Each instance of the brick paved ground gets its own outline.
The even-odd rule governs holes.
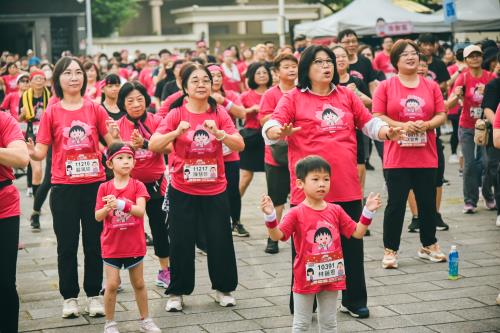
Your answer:
[[[372,225],[372,236],[365,238],[365,264],[371,315],[369,319],[357,320],[339,313],[339,332],[500,332],[500,306],[495,306],[495,299],[500,291],[500,228],[495,226],[495,213],[481,208],[475,216],[464,216],[461,212],[462,205],[461,184],[456,165],[447,165],[446,178],[450,180],[450,185],[445,187],[442,213],[452,230],[437,233],[441,245],[447,252],[451,244],[457,244],[461,255],[460,269],[461,279],[454,281],[447,280],[447,264],[430,264],[417,258],[418,235],[404,232],[402,238],[400,268],[396,270],[383,270],[380,263],[383,253],[381,234],[382,209]],[[219,307],[214,301],[206,266],[206,257],[197,255],[196,287],[193,295],[185,297],[185,310],[181,313],[168,313],[164,311],[165,297],[162,290],[154,286],[157,264],[150,247],[146,259],[145,278],[149,289],[150,311],[157,324],[167,332],[289,332],[292,319],[287,307],[290,281],[290,244],[280,244],[281,252],[276,255],[264,254],[266,229],[262,226],[261,215],[257,209],[259,196],[265,188],[263,174],[258,174],[244,199],[243,221],[251,233],[251,238],[235,239],[240,284],[235,294],[239,305],[228,309]],[[48,204],[44,205],[41,234],[32,234],[27,221],[32,201],[24,196],[25,178],[17,183],[22,192],[23,210],[21,237],[27,248],[19,252],[18,267],[18,288],[21,300],[20,332],[102,332],[104,320],[82,316],[77,319],[61,319],[61,300],[58,290],[56,246]],[[132,289],[125,274],[122,273],[125,291],[118,296],[117,313],[116,318],[123,333],[137,331],[136,320],[138,316]],[[367,191],[383,191],[379,159],[372,156],[377,171],[368,172]],[[80,248],[79,263],[83,261]],[[79,300],[83,304],[83,291]]]

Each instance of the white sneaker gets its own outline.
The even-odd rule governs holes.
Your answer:
[[[496,226],[499,227],[500,227],[500,215],[498,215],[496,219]]]
[[[496,304],[499,305],[500,305],[500,292],[496,299]]]
[[[457,154],[451,154],[449,158],[448,163],[453,164],[457,164],[459,163],[459,159]]]
[[[172,295],[170,295],[168,299],[166,304],[165,309],[168,312],[178,312],[182,310],[183,308],[183,300],[182,296]]]
[[[216,290],[215,299],[216,302],[220,304],[220,306],[225,307],[229,307],[234,306],[236,305],[236,301],[235,299],[230,292],[228,293],[224,293]]]
[[[104,326],[104,333],[120,333],[118,329],[117,323],[114,321],[107,321]]]
[[[70,298],[65,300],[64,300],[63,304],[62,317],[65,318],[75,318],[80,316],[78,302],[77,298]]]
[[[88,302],[86,310],[90,317],[97,317],[104,316],[105,314],[103,305],[102,300],[102,296],[96,296],[92,297],[87,297]]]
[[[155,324],[151,318],[147,318],[145,319],[140,321],[140,332],[151,333],[161,333],[161,329]]]
[[[385,269],[394,269],[398,268],[397,253],[397,252],[387,248],[384,250],[384,254],[382,262],[382,267]]]

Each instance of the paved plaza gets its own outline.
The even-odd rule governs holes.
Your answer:
[[[382,233],[383,208],[379,211],[371,228],[372,235],[365,238],[365,266],[370,319],[357,320],[343,313],[338,314],[339,332],[403,332],[407,333],[448,332],[500,332],[500,306],[495,305],[495,299],[500,291],[500,228],[495,226],[496,212],[487,211],[481,200],[478,214],[466,216],[462,214],[462,179],[458,176],[458,165],[447,165],[445,177],[451,182],[445,187],[441,212],[451,231],[438,231],[438,239],[446,254],[452,244],[457,244],[460,255],[460,279],[456,281],[447,280],[447,263],[435,264],[419,259],[416,254],[419,244],[419,235],[406,232],[410,216],[407,212],[401,247],[399,270],[385,270],[380,267],[383,254]],[[196,254],[196,286],[193,295],[185,297],[185,307],[182,313],[167,313],[164,309],[166,298],[162,289],[154,286],[158,264],[150,246],[145,261],[145,279],[148,287],[150,314],[164,332],[289,332],[292,320],[288,307],[291,273],[290,244],[281,242],[279,255],[265,254],[266,232],[258,206],[260,196],[265,190],[264,174],[257,174],[243,201],[242,221],[251,233],[251,238],[235,238],[235,243],[239,277],[239,284],[235,294],[238,306],[224,309],[215,303],[208,276],[206,257]],[[104,318],[91,318],[86,315],[73,319],[61,319],[62,299],[58,291],[56,242],[48,202],[44,206],[41,222],[43,232],[36,234],[31,232],[28,220],[33,200],[25,197],[26,179],[16,181],[22,196],[21,240],[27,247],[19,252],[17,282],[21,301],[20,312],[20,332],[53,332],[90,333],[103,331]],[[118,294],[116,319],[122,332],[138,332],[138,314],[133,292],[126,272],[122,272],[124,292]],[[381,192],[386,201],[380,162],[374,151],[371,159],[377,170],[367,173],[367,191]],[[80,246],[79,264],[81,269],[83,262],[83,254]],[[80,301],[82,311],[85,297],[82,289]],[[317,331],[315,317],[312,331]],[[80,268],[80,286],[83,281]]]

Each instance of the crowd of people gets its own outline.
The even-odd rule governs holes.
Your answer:
[[[195,248],[207,255],[209,275],[216,302],[224,307],[237,305],[233,293],[238,285],[237,263],[232,237],[250,237],[241,218],[242,201],[255,173],[265,172],[267,188],[262,190],[261,208],[269,235],[264,251],[272,255],[279,252],[278,242],[291,239],[293,268],[289,310],[294,314],[293,332],[307,332],[317,303],[321,332],[337,332],[336,305],[338,291],[342,291],[341,311],[359,319],[369,317],[363,258],[363,239],[377,209],[382,205],[380,194],[364,193],[366,171],[374,169],[369,160],[373,146],[382,160],[388,198],[383,217],[383,269],[398,269],[398,259],[407,203],[413,215],[407,231],[421,234],[417,257],[434,262],[447,261],[437,239],[437,232],[450,229],[440,211],[445,163],[441,126],[451,123],[449,164],[457,164],[463,179],[464,214],[475,214],[481,194],[487,209],[497,211],[496,225],[500,227],[500,116],[496,117],[500,98],[500,69],[498,45],[488,40],[457,49],[439,43],[433,34],[422,34],[415,40],[384,37],[378,50],[361,44],[356,32],[347,28],[338,34],[338,43],[327,46],[313,44],[300,34],[293,43],[276,49],[272,41],[251,47],[231,45],[210,55],[205,41],[196,42],[196,50],[175,55],[165,48],[157,54],[119,52],[76,57],[65,54],[53,64],[30,53],[27,57],[2,53],[0,134],[0,258],[6,268],[0,279],[2,309],[0,332],[17,332],[19,305],[16,283],[17,250],[20,246],[20,196],[12,180],[26,175],[28,196],[34,197],[30,221],[32,232],[41,231],[40,214],[48,193],[57,245],[57,263],[63,318],[80,317],[77,255],[81,230],[84,260],[83,288],[87,297],[86,312],[91,316],[106,316],[104,333],[120,332],[114,315],[117,293],[121,290],[120,269],[128,270],[139,312],[141,332],[162,332],[149,315],[143,264],[148,236],[144,231],[144,217],[148,220],[158,264],[157,285],[166,289],[166,311],[182,311],[184,298],[195,290]]]

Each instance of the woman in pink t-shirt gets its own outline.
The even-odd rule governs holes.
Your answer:
[[[95,63],[91,62],[84,63],[84,68],[86,72],[87,76],[87,87],[85,92],[85,96],[87,97],[92,101],[99,104],[101,103],[102,86],[99,81],[100,80],[99,73],[98,69]]]
[[[12,62],[7,64],[6,67],[7,74],[1,77],[4,83],[5,87],[5,95],[7,95],[18,90],[17,84],[17,80],[19,73],[19,69],[16,64],[17,63]]]
[[[446,116],[443,98],[438,85],[434,81],[428,80],[418,75],[419,57],[419,48],[412,40],[398,40],[391,50],[391,61],[394,67],[398,69],[398,75],[382,82],[374,94],[372,110],[374,114],[391,125],[404,128],[407,137],[397,142],[385,142],[383,159],[389,198],[384,215],[384,257],[382,263],[383,268],[398,268],[397,258],[408,194],[412,188],[416,198],[420,222],[420,239],[422,246],[418,251],[419,257],[435,262],[446,261],[446,257],[440,250],[436,237],[436,206],[435,202],[436,194],[435,180],[438,166],[435,129],[445,122]]]
[[[2,319],[0,322],[0,332],[18,332],[19,304],[18,294],[16,288],[16,270],[18,251],[20,220],[20,203],[19,192],[12,182],[15,179],[12,168],[23,168],[27,166],[29,162],[29,158],[23,135],[15,119],[7,113],[0,112],[0,199],[0,241],[0,260],[2,263],[2,272],[0,276],[0,284],[2,292],[2,297],[0,297],[0,308],[2,308]]]
[[[182,296],[191,294],[194,288],[195,275],[194,266],[194,258],[195,244],[206,243],[209,273],[212,284],[212,288],[216,290],[216,301],[222,306],[235,305],[235,300],[231,293],[237,286],[237,274],[236,261],[230,227],[230,216],[226,193],[226,184],[223,153],[223,144],[233,151],[241,151],[244,147],[243,139],[237,131],[232,120],[224,108],[218,105],[211,96],[212,76],[209,70],[198,64],[192,64],[183,71],[182,80],[183,95],[172,105],[173,108],[162,121],[149,143],[149,149],[154,152],[162,153],[171,143],[175,152],[172,161],[171,181],[168,193],[168,219],[170,243],[171,283],[166,292],[169,296],[166,306],[166,311],[181,311],[183,304]]]
[[[9,111],[12,116],[17,120],[19,119],[19,114],[20,112],[19,107],[21,99],[22,94],[29,89],[29,81],[30,81],[28,73],[24,73],[19,75],[15,81],[17,88],[17,90],[9,93],[5,97],[0,107],[0,109],[4,110]],[[23,131],[25,132],[26,126]]]
[[[95,200],[100,183],[105,180],[105,176],[99,144],[100,136],[109,144],[114,140],[108,130],[117,131],[116,125],[108,116],[103,107],[83,97],[86,90],[87,77],[82,64],[76,58],[63,57],[56,64],[53,77],[55,93],[60,100],[48,106],[42,117],[37,137],[36,147],[30,138],[28,144],[31,158],[35,160],[42,160],[46,157],[49,145],[52,145],[52,190],[50,199],[54,230],[57,239],[59,290],[64,299],[62,314],[63,318],[73,318],[80,315],[77,299],[80,289],[78,281],[77,252],[81,227],[85,259],[84,270],[84,289],[88,299],[87,310],[91,316],[99,316],[104,314],[101,297],[99,293],[102,286],[103,269],[99,239],[103,226],[96,221],[94,216]]]
[[[309,155],[320,155],[332,166],[332,187],[325,198],[327,202],[338,203],[356,221],[361,214],[362,196],[357,171],[356,141],[355,128],[360,129],[371,138],[379,140],[400,138],[400,129],[393,129],[378,118],[374,118],[358,97],[348,88],[338,85],[339,78],[335,63],[335,54],[327,47],[314,45],[309,47],[302,53],[299,65],[299,84],[296,88],[281,98],[271,118],[263,127],[263,132],[269,141],[288,137],[288,158],[291,177],[291,204],[296,205],[303,201],[304,195],[297,186],[294,166],[299,159]],[[343,311],[348,312],[357,317],[369,317],[369,311],[366,305],[367,298],[363,262],[363,241],[343,238],[342,243],[346,254],[345,261],[349,287],[343,295]]]

